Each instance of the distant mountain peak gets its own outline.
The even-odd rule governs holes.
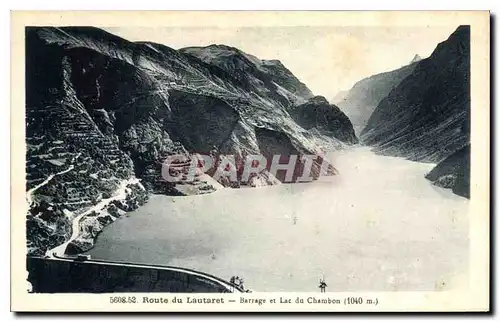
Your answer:
[[[469,27],[460,27],[444,41],[438,44],[432,54],[422,62],[417,64],[416,68],[379,103],[371,115],[360,136],[363,144],[376,147],[373,151],[383,154],[409,158],[410,160],[439,163],[457,150],[470,142],[470,38]]]
[[[398,69],[369,76],[355,83],[353,87],[349,90],[336,95],[332,102],[344,111],[351,121],[357,134],[359,134],[366,125],[369,118],[377,106],[390,92],[394,88],[408,76],[412,73],[417,64],[411,63]]]
[[[410,62],[410,64],[416,63],[417,62],[421,60],[422,60],[421,55],[420,57],[417,53]]]

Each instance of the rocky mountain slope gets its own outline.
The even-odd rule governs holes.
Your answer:
[[[350,135],[332,128],[328,134],[309,131],[300,126],[290,115],[291,108],[312,98],[311,92],[278,61],[263,61],[230,47],[189,48],[178,51],[159,44],[144,42],[131,42],[96,28],[86,27],[36,27],[26,29],[26,89],[27,199],[30,209],[27,215],[28,253],[39,255],[71,238],[67,251],[78,252],[92,247],[93,238],[103,226],[145,202],[149,192],[177,195],[208,193],[222,186],[251,186],[280,183],[269,172],[267,168],[245,182],[216,181],[208,175],[197,176],[195,181],[165,182],[161,176],[162,162],[170,155],[182,155],[189,161],[194,154],[235,155],[237,166],[246,155],[267,153],[270,146],[284,144],[287,151],[300,154],[322,154],[325,150],[340,148],[353,141],[345,140]],[[344,130],[350,131],[344,115],[336,111]],[[73,223],[76,217],[81,231],[75,239]]]
[[[453,168],[457,179],[443,184],[453,187],[454,191],[462,195],[468,195],[468,171],[469,167],[464,165],[469,163],[469,149],[463,149],[470,144],[470,26],[460,26],[447,40],[439,44],[430,57],[417,63],[412,73],[390,92],[380,103],[372,114],[360,137],[363,143],[374,147],[376,152],[386,155],[404,157],[412,160],[437,163],[443,161],[428,177],[432,180],[437,180],[450,163],[462,165]]]
[[[365,144],[374,146],[376,151],[383,154],[405,157],[412,160],[438,162],[460,149],[470,142],[470,30],[468,26],[461,26],[445,41],[439,44],[430,57],[419,62],[411,74],[402,81],[388,96],[383,99],[372,114],[365,128],[361,134],[361,139]]]
[[[454,193],[462,196],[468,198],[470,197],[470,145],[468,145],[454,153],[442,161],[430,172],[425,176],[436,185],[445,188],[450,188]]]
[[[353,125],[347,116],[336,106],[329,103],[323,96],[316,96],[304,103],[290,108],[290,114],[295,121],[304,128],[310,130],[315,130],[324,135],[338,138],[341,141],[348,144],[355,144],[359,142],[354,132]]]
[[[204,62],[217,67],[228,73],[242,83],[248,92],[254,92],[260,96],[264,97],[277,101],[286,106],[304,102],[313,96],[310,90],[302,83],[278,60],[261,60],[252,55],[245,53],[238,49],[223,45],[213,45],[205,47],[189,47],[180,49],[180,52],[188,54],[198,58]]]
[[[367,123],[372,113],[380,102],[384,98],[404,79],[411,74],[420,58],[417,54],[409,64],[400,68],[395,70],[374,75],[363,79],[359,81],[346,93],[341,96],[337,96],[334,102],[350,119],[354,127],[356,134],[359,135]]]

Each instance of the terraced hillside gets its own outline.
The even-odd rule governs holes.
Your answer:
[[[97,28],[87,27],[31,27],[26,29],[26,68],[27,198],[30,209],[27,215],[28,253],[40,255],[56,246],[68,244],[66,250],[77,253],[92,247],[94,238],[102,228],[126,212],[142,205],[150,192],[178,195],[208,193],[224,186],[236,187],[275,184],[281,182],[265,169],[247,181],[230,182],[222,179],[217,182],[208,175],[197,177],[195,181],[165,182],[161,175],[162,164],[167,156],[182,155],[190,160],[194,154],[235,155],[235,167],[249,154],[259,154],[268,151],[267,142],[274,142],[276,137],[282,137],[291,150],[301,154],[321,154],[328,150],[344,148],[355,140],[350,123],[345,123],[346,134],[342,130],[326,134],[304,129],[290,114],[289,109],[312,98],[312,92],[278,61],[264,61],[230,47],[222,47],[214,60],[198,57],[193,50],[175,50],[163,45],[146,42],[131,42]]]

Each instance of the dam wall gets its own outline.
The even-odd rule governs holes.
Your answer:
[[[239,292],[243,291],[228,282],[214,276],[188,269],[165,266],[153,266],[141,264],[115,262],[96,260],[83,260],[64,258],[55,258],[27,257],[27,269],[29,273],[28,280],[31,284],[33,293],[100,293],[135,292],[212,293]]]

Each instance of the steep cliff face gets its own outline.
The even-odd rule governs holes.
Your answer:
[[[461,26],[445,41],[439,44],[430,57],[418,62],[412,73],[407,77],[383,99],[372,114],[366,126],[360,135],[363,143],[373,146],[374,150],[382,154],[405,157],[409,159],[432,162],[438,162],[467,145],[470,139],[470,26]]]
[[[39,254],[69,238],[72,229],[71,222],[83,214],[81,234],[69,244],[74,252],[90,247],[93,236],[104,226],[125,211],[133,209],[145,201],[148,191],[178,195],[210,192],[222,185],[235,186],[225,180],[215,181],[205,176],[195,182],[165,182],[161,176],[162,162],[170,155],[184,155],[188,160],[196,153],[233,154],[238,161],[248,154],[259,154],[266,149],[266,133],[276,133],[301,154],[317,154],[332,147],[336,139],[308,132],[290,117],[287,108],[298,102],[304,102],[313,95],[278,61],[263,61],[234,49],[227,50],[233,54],[217,52],[214,59],[198,58],[194,49],[178,51],[162,45],[144,42],[133,43],[99,29],[88,27],[26,28],[26,68],[27,198],[30,205],[28,242],[29,253]],[[251,186],[278,183],[267,170],[263,171],[244,184]]]
[[[110,128],[111,121],[120,116],[109,113],[96,105],[96,100],[104,95],[99,84],[99,78],[91,77],[89,81],[86,74],[94,71],[80,67],[92,52],[82,48],[75,48],[64,51],[56,44],[47,44],[31,29],[27,29],[26,38],[26,87],[27,199],[30,208],[27,217],[28,253],[42,255],[48,249],[55,246],[68,239],[71,234],[71,222],[81,211],[97,204],[102,200],[111,197],[121,184],[134,175],[134,166],[132,160],[119,146],[119,139]],[[107,63],[105,59],[96,59],[94,67]],[[141,184],[130,184],[130,189]],[[110,61],[109,68],[116,68]],[[102,203],[102,209],[108,205]]]
[[[348,144],[355,144],[359,142],[354,132],[353,126],[348,117],[336,106],[330,103],[322,96],[315,96],[307,102],[289,109],[291,117],[300,125],[307,130],[316,129],[324,135],[328,135]]]
[[[190,47],[181,49],[180,51],[198,58],[203,61],[211,65],[216,66],[225,71],[240,81],[248,91],[253,91],[261,96],[269,98],[278,102],[286,107],[294,104],[301,103],[305,100],[313,96],[310,90],[302,83],[278,60],[261,60],[254,56],[243,52],[235,48],[223,45],[213,45],[206,47]]]
[[[381,154],[408,158],[412,160],[439,163],[435,169],[426,176],[438,186],[450,188],[458,195],[469,197],[470,145],[470,26],[460,26],[447,40],[439,44],[430,57],[417,63],[412,73],[390,92],[378,105],[361,134],[361,141],[365,144],[373,146],[375,151]]]
[[[416,56],[409,65],[400,68],[395,70],[374,75],[363,79],[359,81],[346,93],[336,96],[334,103],[348,116],[352,123],[356,134],[359,135],[367,123],[372,113],[380,102],[384,98],[404,79],[411,74],[420,58]]]

